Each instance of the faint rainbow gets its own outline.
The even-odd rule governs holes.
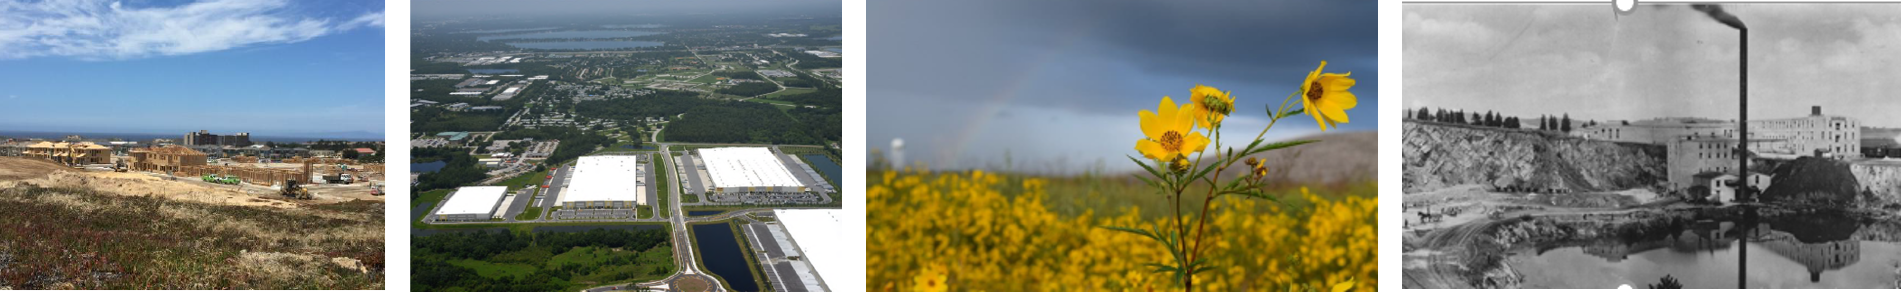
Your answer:
[[[1030,75],[1040,71],[1052,62],[1057,53],[1068,51],[1093,29],[1090,25],[1077,23],[1065,31],[1055,47],[1037,54],[1029,67],[1014,74],[1009,83],[987,99],[980,101],[979,108],[976,114],[971,116],[961,129],[957,130],[948,145],[950,146],[943,162],[959,161],[973,139],[999,111],[1015,99],[1017,93],[1029,84]],[[999,145],[999,147],[1008,147],[1008,145]],[[958,165],[965,168],[972,166]]]

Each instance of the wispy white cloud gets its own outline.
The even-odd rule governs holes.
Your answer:
[[[0,0],[0,59],[62,56],[90,60],[116,60],[201,53],[262,44],[295,43],[326,35],[363,27],[382,27],[383,12],[372,12],[346,20],[297,15],[286,0],[203,0],[172,7],[128,7],[118,2],[91,0],[24,2]]]
[[[384,15],[380,12],[375,12],[360,16],[345,23],[341,27],[346,30],[348,29],[365,26],[380,27],[384,26]]]

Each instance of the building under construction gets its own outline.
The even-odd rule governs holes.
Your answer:
[[[133,158],[129,164],[133,170],[147,171],[166,172],[178,171],[184,167],[203,166],[207,164],[207,154],[185,147],[175,146],[156,147],[132,150],[130,153]]]
[[[26,147],[23,155],[30,157],[49,160],[54,162],[66,164],[107,164],[112,162],[111,148],[89,142],[72,143],[43,141]]]

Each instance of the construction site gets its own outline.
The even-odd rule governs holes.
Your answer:
[[[44,186],[70,185],[124,191],[120,193],[180,198],[184,200],[218,204],[292,207],[296,205],[344,202],[355,200],[382,201],[384,164],[378,163],[362,163],[352,159],[317,157],[295,157],[273,161],[252,156],[240,156],[213,159],[205,153],[184,146],[170,145],[124,150],[125,155],[115,155],[111,148],[90,142],[76,143],[41,141],[26,145],[17,157],[0,157],[0,173],[20,172],[11,170],[29,169],[21,173],[44,174],[38,177],[0,175],[0,179],[11,179],[31,181]],[[46,170],[47,165],[60,166],[60,171]]]

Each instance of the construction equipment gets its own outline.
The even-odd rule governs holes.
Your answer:
[[[285,181],[281,193],[283,196],[297,199],[308,200],[313,198],[309,191],[295,179],[290,179]]]
[[[124,160],[118,160],[114,165],[112,169],[115,172],[128,172],[128,167]]]
[[[240,179],[234,176],[226,176],[220,175],[206,174],[200,177],[205,182],[220,184],[226,184],[235,185],[240,183],[242,181]]]

